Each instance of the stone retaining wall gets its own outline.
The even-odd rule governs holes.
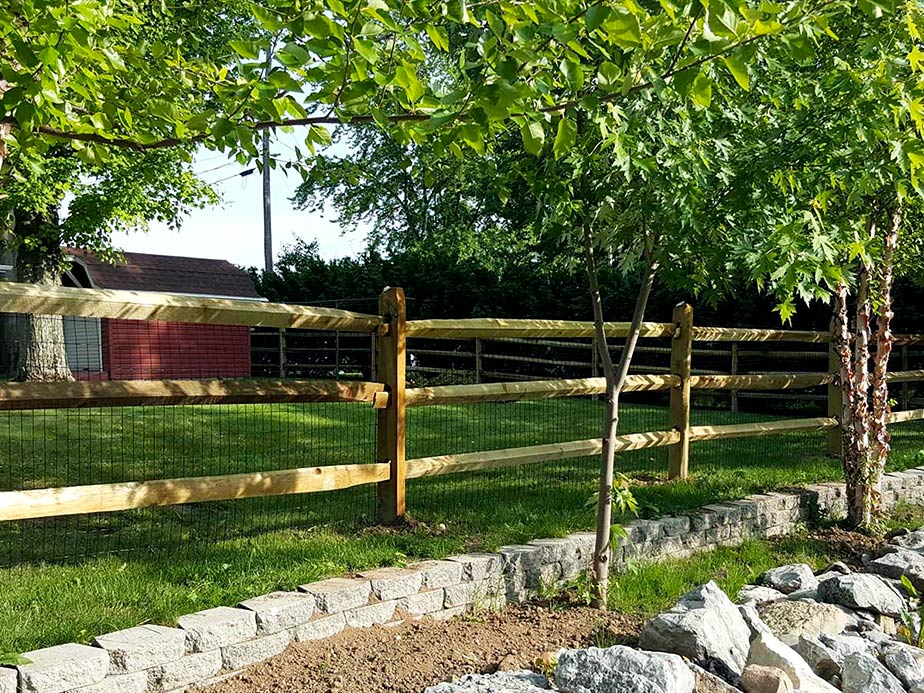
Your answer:
[[[14,668],[0,668],[0,693],[171,693],[210,683],[283,651],[290,642],[328,638],[344,629],[394,623],[424,617],[447,619],[470,610],[502,608],[506,603],[526,601],[541,587],[566,583],[587,568],[593,553],[594,533],[581,531],[563,538],[535,540],[525,545],[502,547],[499,552],[462,555],[401,568],[381,568],[349,578],[335,578],[300,586],[296,592],[277,592],[248,600],[235,607],[219,607],[180,617],[177,628],[147,625],[96,637],[91,645],[66,644],[23,654],[32,663]],[[617,571],[628,560],[679,557],[725,545],[735,545],[748,538],[782,536],[822,515],[842,516],[845,509],[843,484],[830,483],[787,492],[756,495],[742,500],[708,505],[688,515],[636,521],[626,526],[629,540],[621,540],[613,560]],[[888,509],[901,502],[924,503],[924,467],[884,476],[883,501]]]

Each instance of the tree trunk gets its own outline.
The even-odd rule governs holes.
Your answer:
[[[593,231],[585,224],[584,233],[585,262],[593,308],[595,331],[594,343],[603,368],[606,380],[606,402],[598,496],[596,536],[593,564],[591,569],[592,603],[595,608],[606,610],[611,552],[612,497],[614,476],[616,436],[618,431],[620,397],[639,337],[646,307],[657,270],[657,264],[651,261],[650,255],[646,253],[647,265],[637,297],[632,321],[618,367],[614,365],[609,352],[595,258]]]
[[[842,433],[842,463],[846,486],[847,518],[853,526],[868,530],[874,529],[881,513],[881,477],[885,468],[890,448],[890,439],[887,426],[889,410],[887,376],[889,359],[892,349],[891,321],[893,316],[891,294],[894,272],[894,258],[902,216],[900,208],[896,208],[891,215],[891,226],[884,239],[884,251],[877,278],[871,263],[863,263],[858,274],[856,320],[852,334],[848,324],[847,287],[842,281],[836,289],[835,337],[840,363],[840,381],[843,393]],[[875,356],[872,375],[869,368],[872,333],[872,286],[878,293],[875,303],[878,307]],[[871,216],[868,228],[871,238],[877,234],[876,225]]]
[[[21,381],[72,381],[73,377],[67,363],[63,321],[61,316],[25,314],[17,317],[17,353],[15,372],[15,379]],[[17,215],[14,231],[20,238],[46,238],[51,237],[51,241],[33,248],[19,247],[15,265],[17,281],[47,286],[60,285],[61,253],[57,238],[57,214],[50,217],[39,215]]]
[[[891,293],[894,279],[894,259],[902,217],[901,207],[896,207],[891,216],[890,227],[884,238],[885,246],[879,288],[879,309],[872,386],[872,413],[869,427],[872,439],[868,473],[865,478],[865,514],[869,527],[881,517],[881,478],[886,466],[890,449],[890,434],[888,429],[889,393],[887,380],[889,359],[892,351],[893,337],[891,330],[891,321],[894,316]]]

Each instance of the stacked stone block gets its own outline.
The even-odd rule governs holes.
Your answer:
[[[419,618],[447,619],[469,611],[492,610],[528,600],[543,590],[568,583],[584,571],[593,560],[595,533],[581,532],[560,538],[540,539],[521,545],[503,547],[496,553],[474,553],[420,563],[403,568],[381,568],[349,578],[333,578],[300,586],[296,592],[275,592],[241,602],[237,607],[218,607],[180,617],[177,629],[149,624],[97,637],[90,645],[67,644],[23,654],[31,663],[12,668],[0,668],[0,693],[174,693],[213,682],[283,651],[290,642],[328,638],[348,628],[388,625]],[[739,544],[748,538],[782,536],[819,517],[843,516],[845,509],[843,484],[816,484],[800,491],[760,494],[741,500],[710,504],[688,514],[629,523],[611,558],[616,571],[632,560],[686,557],[698,551]],[[924,467],[883,477],[883,504],[888,509],[903,502],[924,503]]]

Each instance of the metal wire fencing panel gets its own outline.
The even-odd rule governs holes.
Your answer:
[[[924,465],[924,421],[913,421],[893,424],[888,427],[891,437],[891,450],[888,465],[888,471],[898,471]]]
[[[159,405],[0,411],[0,491],[11,491],[216,476],[368,462],[375,460],[376,416],[372,407],[358,403],[304,402],[294,403]],[[363,486],[339,491],[230,500],[0,523],[0,564],[75,560],[91,556],[157,554],[193,551],[204,543],[322,524],[354,525],[375,518],[375,488]],[[235,379],[251,376],[249,328],[243,327],[42,316],[7,315],[0,319],[0,352],[7,377],[55,380]]]

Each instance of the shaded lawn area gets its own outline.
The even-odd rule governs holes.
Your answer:
[[[374,487],[295,497],[256,499],[4,524],[0,529],[0,547],[7,562],[32,562],[0,571],[0,652],[18,652],[68,641],[87,641],[95,635],[148,622],[171,624],[178,615],[339,574],[519,542],[592,528],[597,459],[582,459],[410,481],[407,502],[415,524],[400,531],[374,527]],[[8,488],[200,475],[371,461],[374,453],[374,411],[354,405],[313,404],[166,408],[72,412],[5,413],[0,421],[0,481]],[[635,479],[642,516],[651,517],[763,491],[840,477],[838,462],[825,457],[823,432],[694,444],[689,481],[665,483],[666,449],[634,451],[621,456],[617,466]],[[409,457],[575,440],[598,435],[602,405],[587,398],[453,407],[427,407],[409,411]],[[895,427],[894,469],[924,464],[924,426],[908,424]],[[664,407],[635,405],[625,408],[623,432],[666,429]],[[705,409],[695,412],[695,424],[718,424],[773,418]]]

